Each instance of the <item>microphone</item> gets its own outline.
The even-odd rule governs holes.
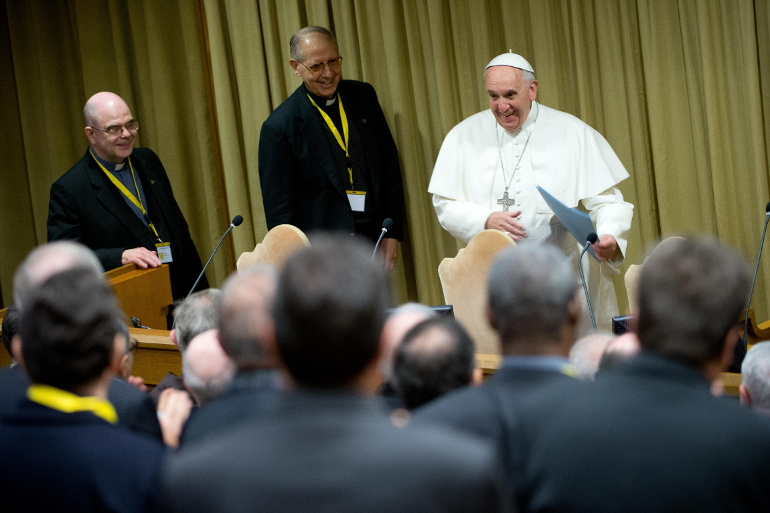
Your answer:
[[[598,235],[594,232],[590,232],[587,236],[586,242],[581,253],[578,261],[578,265],[581,279],[590,314],[595,333],[597,331],[597,327],[593,311],[582,266],[582,258],[585,253],[592,244],[598,241]]]
[[[225,237],[233,228],[240,225],[243,221],[243,217],[240,215],[236,215],[232,220],[231,224],[221,238],[219,242],[209,258],[195,282],[187,295],[185,299],[191,295],[195,289],[200,280],[203,276],[207,267],[213,258],[219,248]]]
[[[763,248],[764,242],[769,220],[770,220],[770,202],[766,206],[766,217],[755,267],[754,273],[748,298],[745,310],[744,332],[742,341],[744,348],[748,349],[747,345],[748,343],[748,327],[749,309],[758,272],[758,269]]]
[[[375,258],[377,250],[380,244],[383,237],[393,225],[393,220],[390,218],[386,218],[383,223],[381,233],[376,243],[372,257],[372,261]]]

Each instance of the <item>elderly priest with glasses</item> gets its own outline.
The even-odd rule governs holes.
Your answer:
[[[50,193],[48,223],[48,241],[69,240],[80,242],[93,250],[106,271],[132,262],[141,268],[158,267],[163,263],[169,263],[173,299],[183,299],[202,270],[202,265],[183,214],[176,201],[166,172],[157,155],[149,148],[135,148],[138,125],[125,101],[113,92],[100,92],[90,98],[84,107],[85,129],[90,145],[83,158],[53,184]],[[205,275],[197,285],[197,290],[208,288]]]
[[[397,241],[403,239],[404,196],[397,149],[373,87],[367,83],[341,79],[342,58],[335,37],[325,27],[311,26],[300,30],[290,38],[290,65],[303,82],[289,98],[274,110],[262,126],[259,145],[259,172],[266,219],[268,230],[279,224],[291,224],[310,234],[311,243],[313,231],[335,231],[360,235],[374,242],[378,239],[385,219],[391,218],[394,223],[379,246],[385,267],[392,270],[397,257]]]

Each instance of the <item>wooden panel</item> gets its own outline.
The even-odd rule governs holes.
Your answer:
[[[105,274],[121,304],[121,308],[127,315],[129,324],[132,316],[139,318],[143,325],[152,328],[164,330],[168,327],[166,317],[173,301],[171,290],[168,264],[154,269],[139,269],[134,264],[130,264],[107,272]]]
[[[156,386],[169,371],[177,375],[181,375],[182,366],[181,361],[181,354],[170,338],[170,331],[164,330],[129,328],[130,335],[138,341],[138,348],[134,356],[133,375],[142,377],[147,385]]]

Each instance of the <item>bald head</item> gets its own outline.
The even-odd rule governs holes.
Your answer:
[[[53,275],[72,268],[81,267],[88,269],[96,275],[101,275],[104,271],[99,261],[94,253],[84,245],[69,241],[57,241],[39,246],[32,251],[19,266],[15,272],[13,285],[14,291],[14,303],[21,310],[25,298],[33,288],[44,282]]]
[[[90,97],[84,108],[85,125],[92,126],[101,127],[102,116],[112,111],[120,110],[124,109],[130,111],[126,102],[121,97],[114,93],[110,92],[99,92]]]
[[[412,302],[400,306],[392,311],[388,317],[383,328],[383,354],[380,361],[380,370],[383,376],[387,380],[392,379],[393,367],[393,363],[397,349],[407,332],[420,323],[428,319],[438,316],[430,307],[419,303]]]
[[[277,271],[270,265],[258,264],[246,268],[228,278],[223,287],[223,299],[218,315],[218,322],[222,347],[240,369],[274,365],[268,352],[274,340],[274,328],[272,311],[277,283]]]
[[[126,102],[119,96],[110,92],[99,92],[92,96],[87,102],[84,108],[84,114],[86,126],[85,131],[90,143],[91,149],[96,155],[107,162],[116,163],[121,163],[132,153],[137,133],[136,123]],[[108,133],[114,129],[116,133]]]
[[[183,355],[183,378],[186,386],[198,405],[205,404],[221,393],[231,381],[235,372],[235,366],[222,349],[218,337],[218,330],[212,329],[193,337],[187,349]]]

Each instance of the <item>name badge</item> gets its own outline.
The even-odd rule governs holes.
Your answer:
[[[156,244],[157,253],[162,263],[167,264],[173,262],[173,259],[171,250],[170,243],[166,242],[164,243],[160,243]]]
[[[365,209],[365,205],[366,191],[357,191],[347,190],[346,192],[352,210],[358,212],[363,212]]]

